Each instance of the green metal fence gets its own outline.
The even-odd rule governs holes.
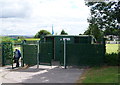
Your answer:
[[[68,36],[65,37],[61,36],[59,37],[55,37],[54,40],[54,57],[56,58],[53,58],[57,61],[59,61],[61,56],[60,53],[60,43],[61,43],[64,41],[62,40],[66,38],[71,40],[67,41],[67,43],[74,43],[74,37],[70,36],[72,37],[66,37]]]
[[[93,37],[88,35],[87,37],[87,35],[83,36],[84,35],[80,36],[76,36],[64,35],[53,35],[55,36],[51,35],[46,35],[48,36],[44,36],[44,41],[47,42],[52,42],[52,48],[53,52],[52,59],[56,60],[54,61],[59,61],[61,56],[60,53],[60,44],[63,43],[64,40],[68,40],[67,41],[66,43],[70,43],[73,44],[71,43],[76,44],[74,43],[78,44],[76,43],[83,44],[93,44],[95,40]]]
[[[37,65],[37,64],[39,60],[39,64],[46,64],[51,65],[52,57],[53,53],[52,55],[53,51],[52,53],[53,49],[52,51],[52,43],[47,43],[41,42],[43,43],[40,43],[36,45],[31,45],[27,44],[29,45],[24,45],[22,46],[23,50],[23,56],[24,64],[31,65]]]
[[[23,58],[24,64],[31,65],[36,65],[37,63],[37,51],[38,51],[37,47],[38,49],[37,45],[24,45],[22,46],[23,50]]]
[[[74,66],[74,65],[79,66],[85,66],[102,65],[104,61],[104,56],[105,52],[104,45],[102,44],[79,44],[67,43],[66,46],[66,63],[69,67],[69,65]],[[23,55],[24,63],[30,65],[37,65],[37,57],[39,52],[39,64],[47,64],[51,65],[53,52],[52,43],[48,42],[43,42],[39,44],[39,48],[38,50],[38,45],[23,45]],[[62,42],[60,45],[59,57],[60,64],[63,65],[64,63],[64,45]]]
[[[99,43],[99,45],[89,44],[66,44],[66,64],[69,65],[85,66],[99,65],[103,64],[104,60],[104,45],[100,45]],[[64,63],[64,46],[65,45],[61,44],[61,51],[60,51],[61,53],[60,62],[62,66]]]
[[[52,43],[48,42],[50,43],[46,42],[48,43],[44,42],[46,43],[43,42],[39,44],[41,45],[39,47],[40,51],[39,49],[40,56],[39,54],[39,60],[40,64],[47,64],[51,65],[53,52],[52,47]]]
[[[47,64],[51,65],[51,63],[54,55],[55,59],[54,60],[60,61],[60,64],[63,65],[64,63],[64,54],[66,54],[66,64],[69,66],[74,66],[72,65],[79,66],[85,66],[102,65],[104,62],[105,46],[104,44],[96,44],[84,43],[86,44],[80,43],[74,43],[66,41],[66,53],[64,53],[64,45],[63,41],[60,41],[61,38],[55,38],[55,41],[54,42],[50,40],[45,39],[48,41],[46,42],[40,42],[38,45],[38,43],[35,45],[28,45],[30,44],[23,45],[23,59],[25,64],[32,65],[37,65],[39,61],[39,64]],[[52,37],[51,39],[53,39]],[[54,43],[56,44],[53,44]]]

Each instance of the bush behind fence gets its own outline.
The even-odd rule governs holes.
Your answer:
[[[8,43],[2,43],[0,47],[0,54],[1,56],[0,57],[1,63],[0,63],[2,66],[10,64],[12,64],[13,52],[12,43],[10,42]]]
[[[0,44],[0,66],[2,66],[2,44]]]

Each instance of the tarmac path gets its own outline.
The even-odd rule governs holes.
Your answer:
[[[0,84],[3,83],[76,83],[76,82],[80,77],[84,71],[86,69],[73,68],[69,68],[65,69],[61,67],[55,66],[46,66],[40,65],[38,69],[37,70],[36,66],[30,67],[26,69],[20,69],[22,68],[11,70],[11,67],[7,66],[9,67],[5,66],[7,67],[0,67]]]

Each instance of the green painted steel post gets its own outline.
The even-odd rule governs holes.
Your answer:
[[[39,46],[39,63],[40,65],[40,61],[41,53],[41,39],[40,37]]]
[[[3,65],[3,43],[1,43],[1,48],[2,46],[1,50],[2,48],[2,67]]]
[[[22,58],[21,56],[22,61],[22,65],[20,66],[24,67],[24,61],[23,50],[23,45],[25,44],[24,41],[21,45],[21,54]]]
[[[64,39],[64,67],[66,70],[66,39]]]
[[[44,40],[44,35],[41,35],[40,37],[39,46],[40,44],[39,49],[39,65],[41,62],[40,63],[41,52],[41,43],[44,42],[43,38]]]
[[[11,49],[12,53],[12,57],[11,61],[12,65],[12,70],[13,68],[13,44],[11,42],[11,47],[12,51]]]
[[[37,68],[39,68],[39,42],[41,41],[38,41],[37,46]]]
[[[2,43],[2,66],[6,65],[5,64],[4,57],[4,43]]]

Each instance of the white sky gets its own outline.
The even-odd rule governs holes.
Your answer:
[[[68,34],[73,35],[77,35],[84,32],[87,28],[88,26],[87,19],[89,16],[89,8],[86,6],[85,5],[84,0],[0,0],[0,35],[35,35],[39,30],[43,29],[47,30],[51,32],[52,30],[52,23],[54,27],[54,33],[60,34],[61,30],[64,29]]]

